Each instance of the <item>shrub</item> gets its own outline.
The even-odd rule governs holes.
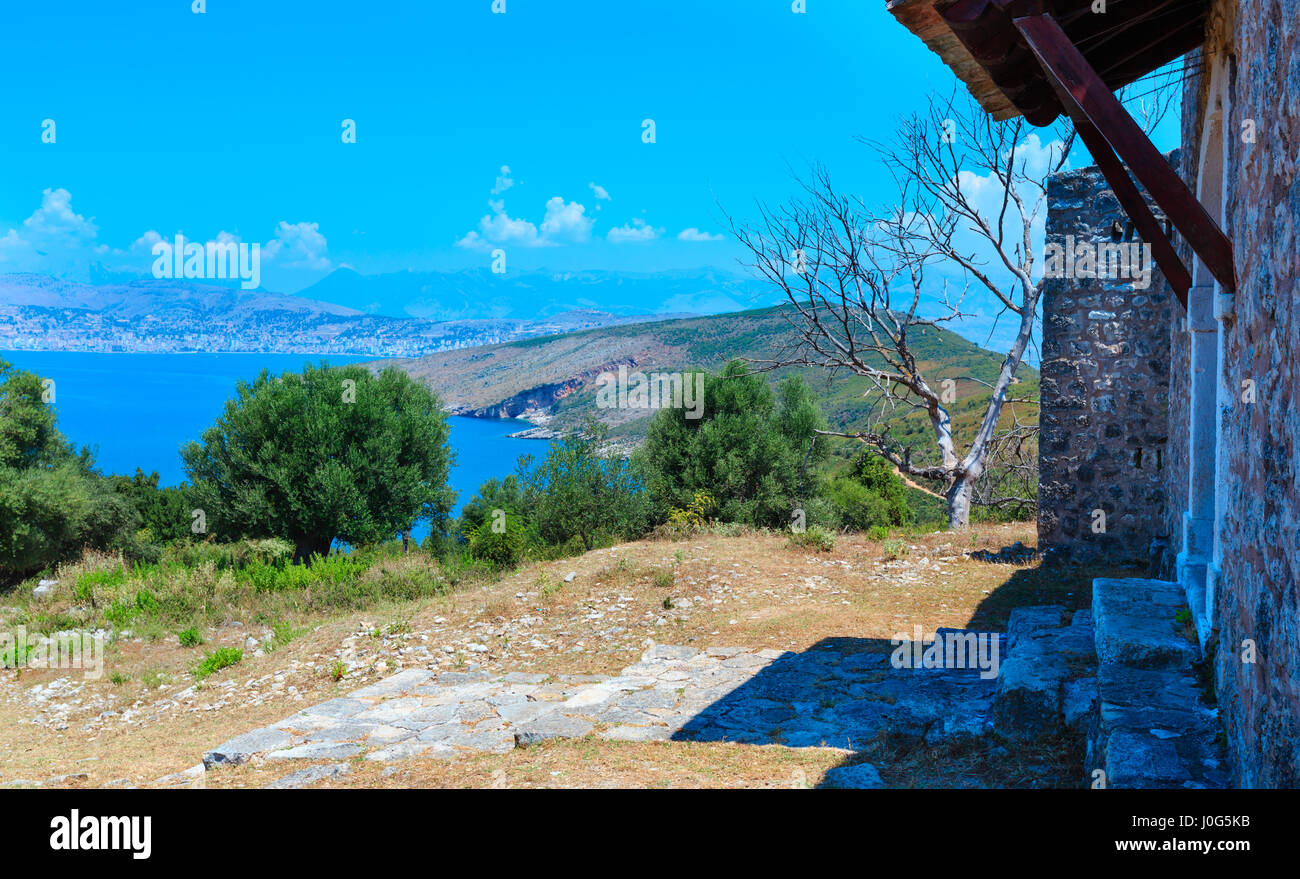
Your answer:
[[[209,654],[205,658],[196,668],[193,674],[194,678],[200,681],[217,672],[241,662],[243,657],[243,652],[240,648],[222,647]]]
[[[667,524],[670,532],[686,534],[695,533],[706,530],[711,523],[710,516],[717,507],[717,502],[709,492],[697,488],[685,508],[674,508],[669,512]]]
[[[469,552],[474,557],[503,567],[514,566],[523,558],[528,542],[526,530],[520,519],[515,515],[507,513],[500,518],[490,517],[471,532],[469,539]]]
[[[178,632],[178,640],[181,647],[189,648],[197,646],[202,643],[202,639],[196,627],[192,627]]]
[[[526,456],[520,459],[519,466],[525,501],[532,525],[541,539],[552,546],[580,544],[583,551],[590,551],[603,538],[614,536],[632,540],[644,535],[647,521],[646,497],[626,460],[615,457],[604,457],[598,449],[608,433],[608,427],[589,418],[581,430],[573,432],[551,445],[544,460],[536,467],[531,466],[532,459]]]
[[[94,603],[97,595],[103,595],[111,593],[126,582],[126,574],[120,567],[111,569],[99,569],[88,571],[80,575],[74,584],[72,591],[74,600]]]
[[[818,551],[829,552],[835,547],[835,536],[820,526],[814,525],[801,532],[791,532],[788,538],[787,545],[792,548],[810,548]]]
[[[826,455],[826,444],[810,444],[815,429],[825,425],[815,397],[805,383],[796,378],[785,379],[774,393],[762,375],[751,374],[742,362],[732,361],[719,376],[705,375],[703,417],[689,419],[686,408],[662,409],[651,422],[644,445],[634,458],[652,500],[656,521],[668,521],[674,510],[683,511],[678,520],[688,516],[697,491],[706,491],[716,506],[712,513],[720,520],[757,526],[784,527],[801,498],[817,495],[816,466]]]
[[[904,557],[908,554],[909,550],[908,546],[902,538],[886,539],[882,544],[883,555],[886,560],[893,560]]]
[[[828,487],[829,498],[835,510],[838,525],[842,528],[853,531],[867,531],[875,527],[886,527],[896,523],[887,500],[852,478],[841,477],[831,481]]]

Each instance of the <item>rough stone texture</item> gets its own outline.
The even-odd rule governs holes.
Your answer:
[[[861,763],[850,766],[836,767],[831,769],[826,772],[822,787],[834,789],[880,789],[886,787],[875,766],[868,763]]]
[[[1095,692],[1097,707],[1089,728],[1087,766],[1089,774],[1101,768],[1108,788],[1193,788],[1224,787],[1228,779],[1216,739],[1219,726],[1216,710],[1204,704],[1194,666],[1200,651],[1176,621],[1178,611],[1188,611],[1178,583],[1135,579],[1097,579],[1093,587],[1093,615],[1098,662]]]
[[[1137,668],[1189,667],[1200,658],[1197,645],[1181,631],[1182,627],[1176,618],[1179,612],[1188,610],[1182,588],[1178,583],[1140,579],[1098,579],[1094,581],[1092,611],[1096,634],[1096,651],[1100,662],[1121,664]]]
[[[1039,483],[1038,549],[1081,560],[1102,553],[1147,559],[1152,539],[1164,533],[1164,472],[1166,468],[1169,332],[1173,294],[1161,272],[1154,270],[1148,288],[1136,290],[1130,278],[1046,278],[1042,283],[1043,311]],[[1067,234],[1093,245],[1130,244],[1139,240],[1104,177],[1095,166],[1053,176],[1048,180],[1046,241],[1065,247]],[[1105,532],[1093,532],[1094,509],[1106,512]]]
[[[202,762],[207,769],[223,763],[237,765],[245,762],[253,755],[284,748],[290,745],[292,740],[289,734],[282,730],[268,727],[250,732],[236,737],[204,754]]]
[[[350,771],[348,764],[338,763],[311,767],[297,771],[281,778],[269,785],[267,789],[298,789],[325,779],[334,779],[347,775]]]
[[[559,676],[447,672],[437,676],[411,669],[350,694],[308,708],[272,726],[241,735],[205,755],[206,766],[250,760],[334,760],[363,756],[368,760],[395,761],[417,756],[450,758],[459,751],[502,752],[559,737],[582,737],[590,734],[621,741],[697,740],[854,749],[884,733],[935,741],[987,734],[996,680],[981,678],[979,667],[950,669],[893,668],[888,653],[861,651],[861,640],[830,639],[801,652],[657,645],[616,676]],[[1060,620],[1060,608],[1048,614]]]
[[[994,730],[1006,738],[1024,741],[1069,726],[1078,730],[1081,724],[1080,696],[1071,689],[1077,680],[1094,676],[1096,669],[1092,627],[1082,613],[1070,625],[1063,625],[1065,609],[1059,606],[1041,606],[1013,609],[1008,622],[1008,655],[1001,665],[993,707]]]
[[[1227,467],[1220,530],[1225,550],[1215,606],[1219,635],[1215,677],[1236,784],[1243,786],[1300,787],[1300,547],[1300,298],[1300,79],[1300,7],[1295,0],[1216,0],[1212,10],[1205,53],[1230,59],[1225,232],[1233,244],[1238,288],[1233,317],[1224,326],[1223,380],[1227,388],[1240,388],[1243,380],[1254,379],[1259,393],[1255,403],[1236,403],[1222,414],[1222,438]],[[1183,142],[1187,148],[1184,177],[1194,181],[1209,84],[1207,75],[1190,79],[1183,89]],[[1249,638],[1257,648],[1257,663],[1242,662],[1242,643]],[[1252,144],[1242,136],[1247,120],[1254,120],[1255,138]]]

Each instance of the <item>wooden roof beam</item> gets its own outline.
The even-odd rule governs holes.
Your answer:
[[[1043,14],[1020,17],[1013,22],[1025,39],[1080,133],[1085,126],[1094,130],[1107,145],[1102,154],[1112,151],[1133,173],[1226,291],[1236,292],[1232,245],[1197,199],[1050,15]],[[1122,166],[1109,172],[1101,166],[1118,197],[1124,185],[1120,178],[1132,184]],[[1100,166],[1104,158],[1094,152]],[[1136,226],[1139,219],[1130,212]]]

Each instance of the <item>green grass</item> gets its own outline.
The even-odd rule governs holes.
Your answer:
[[[44,633],[101,628],[153,640],[175,636],[183,647],[198,647],[206,630],[232,619],[258,623],[274,629],[268,650],[286,644],[302,631],[293,626],[305,619],[433,598],[451,591],[454,581],[488,577],[478,566],[468,566],[449,577],[440,559],[420,549],[406,555],[387,546],[366,547],[317,559],[310,567],[291,564],[274,541],[243,541],[232,544],[185,542],[165,546],[157,563],[127,565],[118,557],[90,553],[78,560],[60,565],[54,577],[68,584],[40,602],[30,598],[30,589],[18,587],[6,598],[19,607],[11,623]]]
[[[196,668],[193,673],[194,678],[200,681],[217,672],[241,662],[243,658],[243,649],[228,647],[221,647],[209,654]]]

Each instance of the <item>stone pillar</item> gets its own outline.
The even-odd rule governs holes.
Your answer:
[[[1218,379],[1218,327],[1214,315],[1215,289],[1213,285],[1192,286],[1188,296],[1187,328],[1191,355],[1191,381],[1189,430],[1188,499],[1183,515],[1182,543],[1177,562],[1177,579],[1185,588],[1189,606],[1198,622],[1207,617],[1206,596],[1206,577],[1213,550],[1215,503],[1215,464]]]
[[[1043,331],[1042,340],[1038,532],[1040,549],[1082,561],[1097,555],[1148,562],[1154,539],[1169,537],[1165,524],[1165,447],[1167,443],[1170,323],[1176,301],[1162,274],[1150,265],[1149,286],[1130,277],[1085,277],[1073,272],[1045,275],[1042,285]],[[1054,176],[1048,180],[1046,236],[1047,247],[1097,253],[1120,247],[1142,247],[1129,220],[1099,169],[1091,167]],[[1154,214],[1163,221],[1159,207],[1152,205]]]

